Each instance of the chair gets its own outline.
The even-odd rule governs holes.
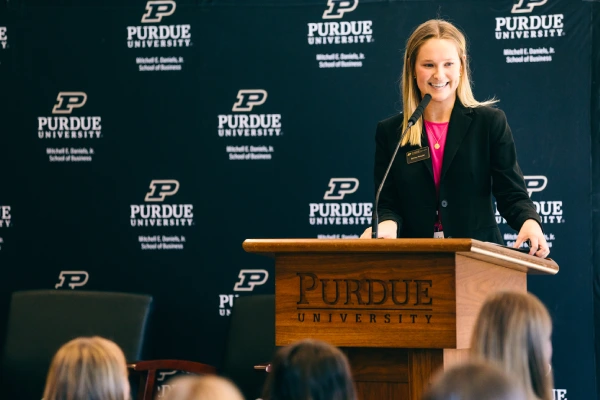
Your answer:
[[[235,300],[232,312],[224,362],[222,370],[223,375],[231,379],[240,389],[246,399],[251,400],[259,398],[267,376],[264,370],[258,370],[254,367],[271,361],[276,349],[275,344],[275,295],[254,295],[240,297]]]
[[[232,380],[242,392],[246,400],[252,400],[260,397],[267,375],[265,371],[267,364],[271,359],[275,351],[275,295],[270,295],[242,296],[236,299],[231,316],[227,345],[222,374]],[[153,360],[139,362],[129,365],[130,370],[140,374],[137,400],[153,400],[157,381],[157,371],[178,371],[202,375],[216,373],[216,368],[208,365],[190,361],[174,360]]]
[[[152,360],[150,361],[141,361],[134,364],[129,364],[128,368],[132,371],[138,372],[140,377],[138,393],[138,400],[153,400],[155,388],[157,380],[157,372],[161,370],[182,371],[199,375],[212,374],[216,374],[216,368],[212,366],[195,362],[180,360]]]
[[[152,301],[150,296],[108,292],[39,290],[13,293],[9,311],[6,339],[2,362],[3,398],[30,400],[38,400],[42,397],[46,376],[52,357],[61,346],[72,339],[82,336],[102,336],[115,342],[121,347],[127,360],[137,360],[141,358]]]

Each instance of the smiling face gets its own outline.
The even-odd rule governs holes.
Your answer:
[[[456,46],[452,41],[444,39],[432,39],[426,41],[419,49],[415,64],[415,74],[416,82],[422,97],[428,93],[432,96],[432,103],[437,103],[437,106],[452,108],[456,97],[456,91],[458,87],[462,70],[462,63]]]

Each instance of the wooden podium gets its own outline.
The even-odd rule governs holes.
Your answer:
[[[351,364],[359,399],[401,399],[420,400],[432,374],[467,357],[473,326],[482,303],[490,293],[501,290],[527,291],[526,274],[557,274],[558,266],[553,260],[544,260],[509,249],[471,239],[383,239],[371,240],[349,239],[286,239],[260,240],[248,239],[242,245],[247,252],[275,257],[276,331],[276,346],[283,346],[305,338],[320,339],[342,348],[348,356]]]

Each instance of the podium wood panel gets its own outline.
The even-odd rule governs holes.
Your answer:
[[[456,346],[455,324],[456,326],[454,259],[453,255],[442,255],[435,257],[424,255],[399,255],[390,261],[385,255],[374,254],[340,255],[323,254],[318,257],[300,254],[280,256],[276,266],[276,342],[278,346],[287,345],[308,336],[317,339],[325,340],[337,346],[374,347],[428,347],[443,348]]]
[[[456,348],[461,349],[470,347],[472,329],[480,309],[487,296],[499,290],[511,290],[523,292],[527,291],[526,272],[506,268],[502,266],[488,262],[457,254],[455,259],[456,273],[456,310],[457,314],[456,323],[456,335],[457,339]]]
[[[409,365],[409,400],[421,400],[430,382],[432,375],[443,367],[443,351],[436,349],[414,349],[409,351],[408,363]]]
[[[352,367],[352,371],[359,399],[364,400],[396,399],[401,400],[421,400],[424,392],[430,384],[431,377],[437,372],[468,359],[468,349],[392,349],[370,348],[341,348],[346,354]]]
[[[355,382],[357,395],[357,399],[362,400],[370,399],[385,400],[391,399],[400,400],[409,399],[409,387],[408,383],[383,383],[361,382]]]

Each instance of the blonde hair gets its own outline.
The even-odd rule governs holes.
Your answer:
[[[544,339],[550,337],[552,329],[552,323],[548,311],[538,298],[528,293],[510,292],[499,292],[489,297],[483,305],[476,322],[471,344],[471,352],[474,357],[496,363],[508,374],[516,379],[531,399],[553,400],[553,378],[544,355]]]
[[[114,400],[126,400],[130,398],[126,361],[122,350],[112,341],[99,337],[81,337],[70,341],[61,347],[55,355],[51,363],[46,382],[43,400],[86,400],[91,399]]]
[[[178,377],[168,382],[172,389],[163,397],[163,400],[242,400],[244,399],[238,388],[230,380],[216,376],[185,376],[183,377]]]
[[[401,88],[403,100],[403,126],[406,127],[409,119],[421,100],[421,94],[414,78],[416,71],[415,67],[418,54],[423,44],[430,39],[444,39],[455,43],[462,68],[462,72],[456,92],[458,98],[464,106],[471,108],[495,104],[497,100],[493,99],[483,102],[478,102],[474,97],[471,87],[470,69],[467,54],[466,38],[462,32],[449,22],[437,19],[433,19],[423,23],[416,28],[407,41],[404,57],[404,64],[401,82]],[[423,122],[421,118],[409,131],[402,142],[402,146],[408,144],[421,146],[421,138],[423,130]]]

